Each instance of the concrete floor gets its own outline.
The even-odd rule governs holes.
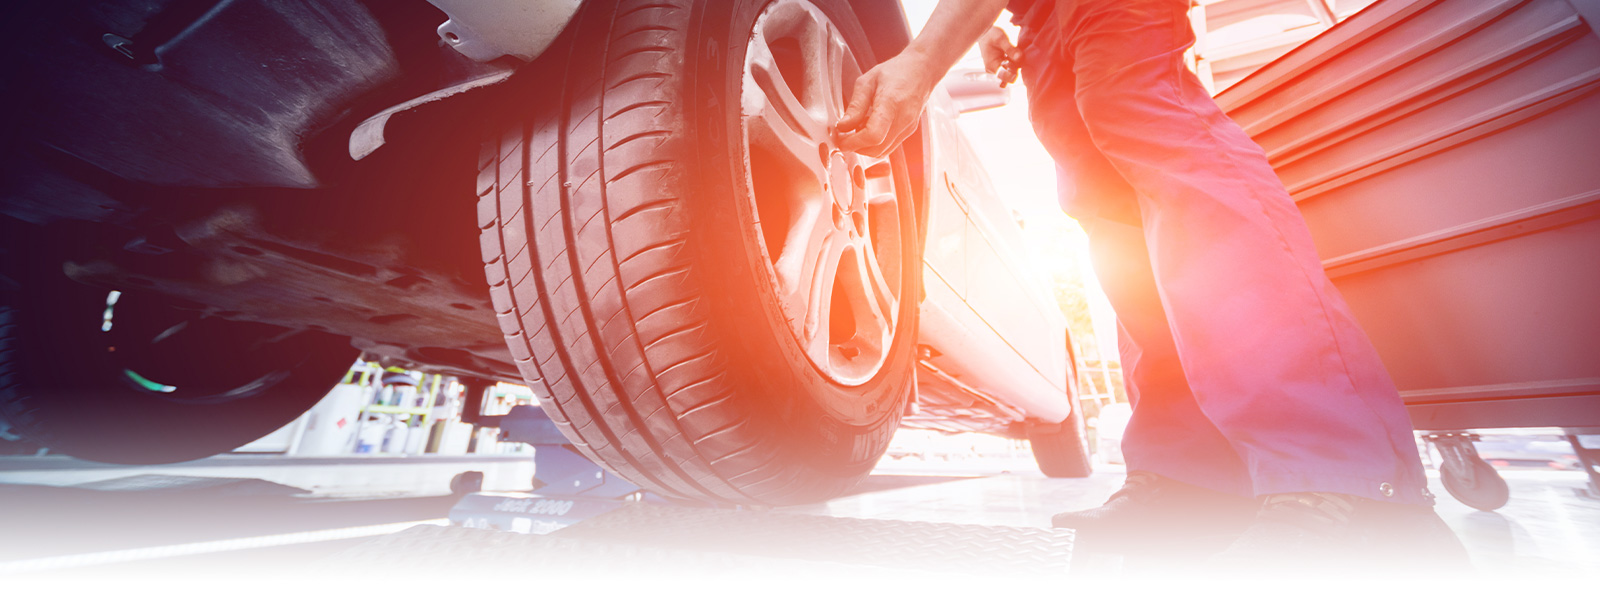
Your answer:
[[[872,518],[1047,528],[1054,513],[1098,506],[1121,485],[1125,472],[1121,465],[1099,464],[1094,475],[1085,479],[1048,479],[1038,472],[1029,457],[946,461],[886,460],[879,465],[878,474],[917,475],[992,475],[845,497],[821,504],[792,509],[798,512],[857,518]],[[1438,498],[1436,511],[1460,537],[1479,573],[1489,577],[1600,577],[1600,500],[1581,493],[1587,486],[1587,477],[1580,471],[1502,469],[1513,495],[1509,504],[1495,512],[1478,511],[1448,496],[1434,471],[1430,471],[1430,486]]]
[[[0,574],[8,562],[42,557],[121,550],[443,518],[454,498],[436,495],[454,473],[467,469],[498,471],[489,486],[525,490],[527,461],[474,466],[454,461],[408,464],[401,461],[302,463],[283,465],[257,458],[167,466],[159,472],[178,475],[259,478],[299,489],[266,487],[223,494],[177,491],[157,496],[36,486],[67,486],[153,471],[142,469],[79,466],[77,470],[52,470],[45,458],[0,470],[0,482],[26,485],[0,485],[0,531],[8,534],[0,548]],[[1097,506],[1123,482],[1122,466],[1102,465],[1087,479],[1048,479],[1038,472],[1029,456],[937,460],[886,459],[860,493],[824,503],[779,510],[826,516],[1044,528],[1054,512]],[[1462,539],[1481,575],[1522,582],[1538,578],[1590,578],[1600,576],[1600,501],[1579,494],[1587,480],[1577,471],[1505,470],[1513,500],[1499,512],[1478,512],[1445,495],[1435,476],[1432,489],[1439,494],[1438,512]],[[309,567],[346,544],[331,542],[272,553],[261,552],[203,559],[208,566],[252,565],[270,557],[277,575]]]

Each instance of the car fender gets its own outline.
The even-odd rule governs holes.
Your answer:
[[[530,61],[542,54],[557,38],[578,11],[584,0],[427,0],[446,13],[448,18],[436,29],[442,41],[465,56],[479,62],[486,62],[508,56],[524,61]]]
[[[577,14],[584,0],[427,0],[448,16],[436,30],[442,42],[466,58],[484,65],[486,71],[464,80],[449,82],[443,87],[391,106],[362,121],[351,133],[348,149],[351,158],[359,161],[374,153],[386,143],[386,130],[392,118],[398,115],[430,110],[443,101],[464,99],[473,96],[469,92],[483,91],[507,80],[518,70],[510,64],[531,62],[540,56],[551,46]],[[514,61],[499,61],[508,56]]]

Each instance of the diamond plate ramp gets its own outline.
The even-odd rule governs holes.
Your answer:
[[[438,575],[491,577],[537,577],[548,580],[574,580],[685,577],[851,577],[882,576],[881,572],[839,563],[757,557],[734,554],[582,540],[578,538],[520,534],[493,530],[423,525],[373,539],[326,558],[319,564],[325,577],[357,574],[404,578],[415,577],[418,566]]]
[[[556,532],[553,538],[656,547],[893,569],[981,575],[1066,575],[1073,551],[1073,534],[1066,530],[812,516],[773,511],[705,509],[633,504]]]
[[[456,527],[421,526],[371,540],[338,553],[322,565],[340,573],[353,568],[382,572],[427,558],[429,568],[455,574],[524,575],[558,578],[689,576],[781,577],[791,581],[797,578],[882,577],[1061,577],[1067,575],[1074,543],[1071,531],[817,516],[772,511],[687,508],[635,503],[545,536]]]

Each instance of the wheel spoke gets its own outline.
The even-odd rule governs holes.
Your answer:
[[[831,330],[833,326],[832,321],[837,318],[832,313],[832,302],[836,287],[840,285],[839,274],[843,255],[851,248],[847,235],[835,231],[828,235],[820,253],[816,254],[814,261],[815,267],[809,282],[802,343],[810,357],[821,365],[827,365],[832,351]]]
[[[865,177],[864,185],[857,190],[864,200],[865,227],[862,232],[871,248],[873,265],[877,270],[881,280],[890,283],[898,283],[904,267],[898,259],[901,246],[901,225],[899,221],[898,203],[891,164],[888,160],[872,160],[861,164]],[[894,293],[890,298],[898,298],[898,293]],[[890,284],[890,290],[895,291],[894,286]]]
[[[886,347],[887,339],[893,331],[897,316],[897,296],[885,278],[869,239],[863,238],[855,254],[856,273],[861,281],[852,283],[852,287],[860,290],[860,306],[856,308],[857,322],[857,336],[866,339],[866,343],[879,342]],[[887,348],[880,345],[879,349]]]
[[[867,198],[866,203],[869,207],[892,207],[897,201],[896,196],[892,192],[875,195]]]
[[[886,158],[876,158],[860,155],[862,162],[860,166],[864,173],[864,181],[863,192],[867,203],[873,205],[892,204],[897,201],[891,161]]]
[[[836,30],[831,25],[827,25],[825,35],[820,36],[820,64],[826,67],[817,87],[825,100],[828,120],[835,120],[842,116],[855,82],[861,76],[861,71],[852,52]]]
[[[830,272],[837,268],[824,265],[828,255],[836,255],[835,240],[838,236],[830,220],[829,207],[822,203],[812,203],[806,205],[793,221],[785,243],[783,253],[773,262],[786,315],[802,323],[792,325],[808,339],[818,331],[817,315],[815,311],[819,272]]]
[[[850,250],[850,244],[844,235],[836,233],[829,236],[829,245],[818,257],[818,267],[811,282],[810,306],[806,307],[805,337],[802,341],[806,354],[821,365],[829,365],[834,346],[831,334],[838,316],[834,314],[834,288],[839,286],[840,263],[846,251]]]
[[[779,67],[775,56],[765,37],[757,35],[749,48],[749,71],[746,77],[744,104],[745,115],[751,115],[751,104],[757,91],[762,98],[764,103],[772,108],[788,128],[811,140],[821,140],[827,137],[826,128],[799,97],[795,97],[793,84],[804,82],[789,82]]]
[[[781,168],[792,177],[802,177],[819,182],[825,176],[819,157],[820,153],[817,142],[784,117],[783,112],[771,102],[770,95],[752,85],[752,79],[747,76],[746,88],[742,108],[750,144],[761,149],[781,162]]]

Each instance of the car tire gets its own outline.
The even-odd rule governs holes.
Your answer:
[[[1085,430],[1081,419],[1075,415],[1062,423],[1038,426],[1029,429],[1029,439],[1033,454],[1041,471],[1049,478],[1084,478],[1092,475],[1092,468]]]
[[[0,294],[0,418],[16,433],[54,452],[94,461],[121,464],[157,464],[191,460],[229,451],[266,435],[288,423],[319,401],[349,369],[359,353],[343,338],[317,332],[290,332],[281,328],[209,318],[147,293],[116,294],[72,281],[63,274],[59,262],[22,263],[16,248],[8,252],[5,273],[18,287]],[[14,242],[27,236],[21,232],[7,232]]]
[[[1077,363],[1070,331],[1066,338],[1066,381],[1072,414],[1066,420],[1056,424],[1034,424],[1029,426],[1027,432],[1033,454],[1041,471],[1049,478],[1086,478],[1093,472],[1084,413],[1078,387]]]
[[[1447,464],[1440,474],[1441,482],[1448,493],[1457,500],[1468,506],[1481,511],[1494,511],[1506,505],[1510,498],[1509,485],[1493,466],[1481,458],[1473,455],[1466,464],[1466,468],[1472,471],[1469,484],[1468,475],[1460,474],[1453,464]]]
[[[549,52],[511,84],[505,109],[492,113],[492,134],[480,157],[478,218],[488,280],[499,321],[519,368],[553,420],[584,455],[637,485],[671,498],[746,505],[784,505],[822,500],[845,493],[867,473],[885,451],[914,388],[913,369],[920,260],[905,160],[898,151],[885,160],[833,152],[825,134],[803,138],[816,146],[798,147],[785,134],[819,133],[760,120],[775,107],[809,111],[803,124],[830,123],[858,72],[875,62],[848,4],[835,0],[594,0],[588,1]],[[794,54],[786,37],[815,41],[821,54]]]

